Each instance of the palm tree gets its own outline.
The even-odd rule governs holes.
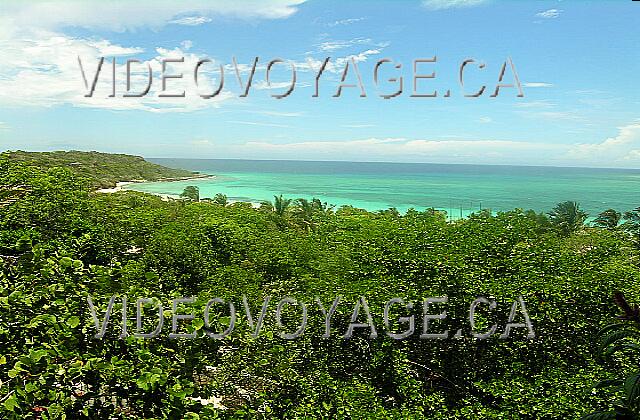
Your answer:
[[[287,209],[290,205],[292,201],[292,199],[283,198],[282,194],[278,195],[280,196],[274,196],[274,202],[273,206],[276,214],[281,217],[283,217],[284,216]]]
[[[295,201],[296,205],[296,212],[303,220],[308,221],[312,219],[315,209],[314,203],[304,198],[300,198]]]
[[[317,198],[313,198],[311,202],[313,209],[320,212],[324,213],[326,215],[330,215],[335,207],[335,205],[330,205],[326,202],[321,202],[321,200]]]
[[[583,227],[588,215],[587,213],[581,210],[579,204],[573,201],[566,201],[557,204],[548,214],[552,225],[564,235],[569,235],[579,230]]]
[[[619,224],[622,217],[621,213],[613,209],[607,209],[599,214],[595,220],[594,219],[594,224],[599,227],[611,230],[615,229]]]
[[[315,197],[312,201],[302,198],[298,198],[300,199],[295,200],[296,207],[295,208],[295,213],[301,220],[306,226],[309,231],[313,225],[313,220],[314,214],[318,211],[322,211],[322,206],[320,202]]]

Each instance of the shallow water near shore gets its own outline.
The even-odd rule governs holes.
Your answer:
[[[472,165],[383,163],[231,160],[224,159],[147,159],[165,166],[187,169],[216,176],[211,178],[169,182],[152,182],[127,185],[127,189],[158,194],[179,195],[187,185],[199,186],[201,197],[212,197],[219,193],[226,194],[230,200],[257,202],[268,200],[279,194],[289,198],[316,198],[337,206],[348,205],[373,211],[394,207],[403,212],[412,207],[421,210],[431,207],[446,210],[451,218],[459,218],[481,209],[500,211],[518,208],[548,211],[558,202],[569,200],[577,201],[592,216],[608,208],[624,211],[640,206],[640,170]]]

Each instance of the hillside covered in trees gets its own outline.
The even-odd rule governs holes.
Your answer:
[[[141,163],[140,158],[92,154],[29,154],[14,151],[0,156],[0,187],[4,196],[0,209],[0,418],[173,418],[310,418],[559,419],[576,418],[602,409],[634,414],[637,409],[637,381],[616,381],[638,370],[634,340],[622,352],[598,341],[597,330],[614,321],[619,312],[611,298],[617,290],[631,303],[640,301],[640,209],[603,210],[595,226],[587,226],[578,203],[561,203],[547,215],[519,209],[495,214],[485,211],[451,223],[437,210],[398,212],[392,209],[373,213],[347,206],[336,209],[323,203],[279,196],[257,209],[246,203],[228,204],[224,196],[201,203],[195,193],[184,199],[164,201],[156,196],[130,191],[108,194],[94,194],[94,188],[130,178],[175,177],[184,173]],[[514,328],[508,338],[503,337],[513,303],[522,297],[536,337],[525,328]],[[446,319],[431,320],[429,332],[447,334],[445,339],[423,339],[423,299],[444,296],[449,300],[429,307],[431,315],[447,311]],[[116,296],[104,337],[97,338],[89,297],[101,323],[112,296]],[[473,331],[469,321],[470,304],[480,296],[496,303],[479,307]],[[153,331],[159,325],[158,304],[165,308],[156,338],[139,338],[133,334]],[[299,326],[305,303],[308,326],[298,338],[287,339]],[[406,330],[413,314],[415,332],[400,340],[387,334]],[[385,306],[396,296],[413,305],[394,305],[385,320]],[[122,296],[127,297],[127,334],[122,334]],[[340,295],[327,332],[325,314]],[[144,316],[138,321],[136,313],[138,299],[153,299],[142,303]],[[635,310],[630,305],[622,322],[634,322]],[[177,311],[194,319],[179,319],[174,332],[173,316]],[[496,331],[483,341],[471,334],[492,330]],[[363,325],[346,338],[349,328],[356,321]],[[175,332],[194,335],[194,339],[170,337]],[[600,381],[609,379],[611,387],[593,387]],[[294,298],[298,304],[281,304],[284,297]],[[173,307],[176,298],[193,298]],[[524,322],[521,310],[513,322]],[[214,297],[225,301],[207,306]]]
[[[175,179],[191,177],[197,174],[187,170],[168,168],[160,165],[145,161],[142,157],[123,154],[114,154],[95,152],[69,151],[37,152],[12,151],[5,153],[11,161],[24,163],[35,166],[41,169],[46,169],[58,167],[67,168],[79,177],[83,177],[90,181],[90,186],[97,188],[107,188],[114,187],[117,182],[138,180],[155,181],[166,179]]]

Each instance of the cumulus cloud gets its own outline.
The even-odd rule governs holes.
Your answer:
[[[619,128],[616,135],[599,143],[583,144],[562,144],[551,142],[539,142],[527,141],[445,139],[437,140],[397,138],[371,138],[347,141],[307,141],[275,144],[262,141],[249,142],[231,151],[244,156],[278,159],[288,159],[369,161],[422,162],[447,163],[471,163],[506,164],[611,167],[623,167],[636,168],[640,167],[640,121]]]
[[[117,45],[105,40],[98,41],[72,37],[55,32],[36,30],[27,38],[0,41],[0,104],[7,106],[27,106],[48,107],[66,104],[77,106],[125,110],[130,109],[157,112],[183,112],[219,106],[220,102],[230,98],[232,94],[224,92],[217,97],[206,101],[195,94],[182,98],[160,98],[153,92],[154,86],[159,89],[159,74],[162,58],[185,57],[184,69],[193,68],[199,57],[186,53],[180,49],[169,50],[158,48],[153,58],[132,68],[144,69],[147,62],[154,69],[152,92],[141,98],[123,98],[127,55],[143,52],[140,48]],[[116,98],[107,97],[111,92],[111,63],[107,61],[103,64],[93,97],[87,98],[78,60],[80,56],[88,81],[93,79],[99,60],[103,56],[116,57]],[[186,70],[182,81],[172,81],[178,90],[183,81],[184,89],[193,92],[198,90]],[[146,85],[146,75],[132,71],[132,87]],[[200,91],[209,92],[213,90],[208,78],[202,77]]]
[[[320,141],[300,142],[284,144],[275,144],[263,142],[251,142],[246,144],[247,152],[258,153],[271,158],[322,159],[334,160],[338,157],[343,160],[358,161],[374,160],[375,161],[469,163],[485,162],[490,163],[514,163],[514,159],[523,163],[533,155],[544,153],[551,145],[498,140],[431,140],[396,138],[370,138],[361,140],[343,141]]]
[[[617,135],[606,139],[602,143],[588,144],[582,144],[574,145],[568,153],[568,157],[574,160],[580,161],[590,165],[605,166],[640,167],[640,120],[633,123],[619,128]]]
[[[121,98],[122,84],[124,80],[124,57],[146,52],[141,48],[116,44],[106,39],[69,36],[63,32],[66,27],[78,27],[121,31],[143,27],[157,28],[169,23],[192,25],[208,22],[215,16],[276,19],[290,16],[304,0],[276,0],[268,2],[253,0],[239,2],[194,0],[187,3],[164,0],[141,0],[134,2],[121,0],[105,1],[79,1],[44,0],[36,2],[0,2],[0,106],[53,106],[65,104],[113,109],[135,109],[156,112],[188,111],[217,106],[233,95],[224,91],[215,98],[204,100],[195,94],[182,98],[159,98],[153,94],[140,98]],[[118,89],[117,98],[108,98],[104,90],[96,92],[93,98],[86,98],[77,57],[81,57],[84,63],[91,63],[90,78],[97,65],[98,59],[103,56],[120,58],[116,70]],[[192,48],[192,41],[182,41],[182,48],[174,51],[158,48],[156,56],[146,61],[153,67],[155,87],[163,56],[177,52],[185,57],[184,69],[194,68],[197,57],[183,52]],[[111,66],[105,62],[98,83],[99,87],[109,87]],[[211,85],[205,80],[201,80],[201,92],[212,92]],[[185,84],[193,81],[185,70]],[[144,76],[135,76],[134,83],[144,80]],[[196,92],[192,85],[187,91]]]
[[[562,10],[556,9],[548,9],[550,10],[543,11],[536,14],[535,16],[540,18],[549,19],[554,19],[558,17],[559,17],[562,12]]]
[[[423,5],[429,9],[434,10],[440,10],[452,8],[471,7],[480,5],[487,2],[487,0],[424,0]]]

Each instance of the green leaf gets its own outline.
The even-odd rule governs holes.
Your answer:
[[[624,384],[624,388],[627,399],[627,404],[635,404],[640,396],[640,374],[636,373],[627,377]]]
[[[621,344],[609,347],[606,351],[605,353],[605,357],[610,358],[614,354],[620,351],[625,350],[640,350],[640,345],[635,344],[631,343],[624,343],[626,344]]]
[[[593,386],[594,389],[598,389],[613,386],[619,386],[623,385],[624,381],[621,379],[606,379],[608,380],[604,380],[597,383]]]
[[[608,412],[596,412],[582,417],[581,420],[616,420],[617,416],[616,412],[612,411]]]
[[[616,323],[614,324],[610,324],[604,327],[598,331],[596,335],[600,337],[602,337],[606,334],[612,331],[619,329],[625,329],[629,327],[629,323]]]
[[[67,321],[67,323],[71,328],[75,328],[79,325],[80,321],[79,317],[75,316],[71,316]]]
[[[623,329],[625,330],[616,331],[604,337],[600,345],[598,353],[603,354],[607,347],[616,342],[622,339],[630,337],[634,337],[639,338],[640,334],[636,331],[628,329]]]
[[[67,257],[62,257],[59,261],[60,265],[63,267],[69,267],[72,265],[73,261],[71,258]]]
[[[13,412],[15,408],[19,405],[17,398],[15,395],[13,395],[7,399],[4,403],[4,406],[6,410]]]
[[[40,350],[31,351],[31,352],[29,356],[31,360],[35,363],[39,362],[40,360],[48,354],[47,350],[42,349]]]

